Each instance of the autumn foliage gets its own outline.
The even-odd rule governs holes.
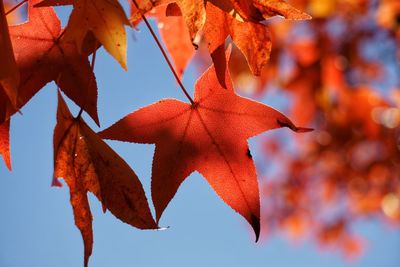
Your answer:
[[[318,1],[292,1],[296,6],[309,11],[314,18],[305,25],[278,22],[270,26],[274,42],[270,61],[257,80],[243,67],[244,58],[234,54],[231,61],[231,75],[239,88],[261,98],[277,88],[284,91],[290,98],[289,115],[296,123],[313,127],[315,131],[294,141],[294,147],[288,148],[287,140],[280,138],[262,141],[263,163],[276,166],[279,170],[266,169],[262,185],[265,204],[263,211],[263,227],[268,232],[279,229],[284,230],[291,238],[298,239],[309,235],[324,247],[332,247],[340,249],[346,257],[354,257],[362,253],[365,242],[362,237],[352,232],[352,224],[361,219],[375,217],[389,224],[398,225],[400,217],[399,194],[399,125],[400,121],[399,102],[399,19],[400,10],[397,1],[342,1],[333,0],[322,3]]]
[[[8,2],[0,4],[0,154],[11,171],[9,133],[11,118],[48,83],[54,81],[58,87],[57,123],[54,130],[54,186],[61,186],[59,179],[64,179],[69,188],[75,223],[82,235],[84,243],[84,266],[88,265],[93,246],[92,217],[87,196],[89,191],[101,202],[104,213],[108,210],[122,221],[140,229],[157,229],[159,219],[182,183],[192,172],[197,171],[204,177],[219,197],[251,225],[258,241],[260,233],[283,229],[294,239],[310,233],[323,246],[339,246],[349,257],[360,253],[363,245],[360,237],[349,232],[349,225],[356,219],[374,215],[395,224],[400,223],[399,131],[400,115],[399,79],[389,71],[396,69],[399,73],[400,6],[396,0],[378,1],[377,9],[369,0],[292,0],[135,0],[131,0],[129,19],[118,0],[27,0],[27,21],[14,25],[15,12]],[[139,23],[146,23],[187,100],[164,99],[133,112],[96,134],[81,117],[84,111],[99,125],[101,120],[97,112],[97,85],[94,71],[96,52],[101,46],[127,71],[127,27],[135,28]],[[152,166],[151,195],[156,214],[154,219],[141,183],[133,170],[102,138],[136,143],[155,144],[155,152]],[[283,127],[298,132],[310,132],[289,139],[281,136],[285,132],[281,129],[274,139],[260,140],[261,155],[254,162],[247,140],[266,131]],[[270,91],[282,91],[290,102],[287,109],[288,116],[264,104],[239,95],[243,93],[259,100],[269,97]],[[190,95],[180,80],[193,56],[201,73],[194,87],[194,97]],[[72,13],[64,30],[52,6],[73,5]],[[377,52],[386,56],[375,56],[369,52],[377,42],[386,42],[388,49]],[[65,95],[81,109],[76,116],[72,115],[64,99]],[[161,38],[160,43],[148,21],[151,17],[157,21]],[[261,171],[256,172],[256,164],[268,166]],[[275,20],[276,15],[287,20]]]

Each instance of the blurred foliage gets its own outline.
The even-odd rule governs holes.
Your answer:
[[[297,239],[307,236],[315,239],[321,246],[340,249],[347,257],[355,257],[362,252],[365,244],[363,238],[354,233],[352,224],[360,219],[375,218],[394,226],[400,225],[400,71],[400,2],[396,0],[373,1],[369,0],[292,0],[291,4],[313,15],[313,20],[301,23],[273,19],[269,24],[273,37],[273,47],[270,61],[259,78],[252,76],[243,57],[236,52],[231,61],[231,72],[237,87],[245,93],[262,98],[280,90],[290,96],[288,115],[299,125],[312,127],[316,130],[311,134],[299,137],[290,147],[287,139],[266,137],[262,145],[263,160],[257,162],[261,170],[265,164],[274,165],[274,170],[267,169],[262,173],[263,217],[264,228],[268,231],[283,230],[292,238]],[[274,160],[278,164],[269,164]]]

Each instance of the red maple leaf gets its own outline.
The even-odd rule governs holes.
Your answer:
[[[230,36],[236,45],[245,56],[248,62],[250,68],[254,75],[260,75],[262,67],[268,62],[271,50],[271,44],[270,33],[266,25],[256,22],[241,22],[229,15],[224,10],[210,2],[208,2],[206,6],[206,14],[207,12],[206,22],[204,26],[204,33],[210,53],[217,70],[224,67],[225,63],[223,63],[224,56],[218,56],[218,48],[222,47],[224,50],[226,37]],[[222,70],[222,75],[218,77],[222,85],[224,79]]]
[[[154,8],[154,16],[156,17],[160,34],[170,56],[174,63],[177,73],[181,76],[186,68],[193,55],[195,51],[193,44],[189,42],[190,38],[184,19],[179,15],[180,10],[177,5],[162,5]]]
[[[227,89],[222,88],[217,79],[213,65],[201,77],[196,83],[194,104],[189,104],[173,99],[166,99],[138,110],[128,115],[99,134],[104,138],[139,143],[152,143],[156,144],[152,173],[152,196],[155,207],[157,220],[159,220],[164,210],[175,194],[181,184],[192,172],[197,171],[203,175],[218,195],[230,206],[244,217],[252,226],[258,239],[260,228],[260,206],[258,185],[255,167],[248,146],[247,139],[268,130],[285,126],[299,132],[310,130],[296,127],[287,117],[274,109],[261,103],[239,96],[234,92],[228,71],[224,72]]]
[[[34,8],[34,4],[40,2],[36,0],[30,0],[28,3],[28,21],[20,25],[10,27],[10,33],[17,63],[20,73],[20,85],[18,91],[18,95],[21,106],[28,102],[41,88],[51,81],[55,81],[62,91],[89,114],[94,119],[97,124],[99,123],[97,112],[97,87],[93,72],[88,61],[88,52],[80,54],[74,42],[67,42],[63,40],[62,35],[63,33],[60,22],[53,8],[47,7]],[[92,52],[95,47],[94,43],[89,47]]]
[[[81,232],[84,242],[84,265],[87,266],[89,258],[92,252],[93,241],[92,224],[92,217],[87,196],[88,191],[92,193],[102,202],[104,212],[108,209],[119,219],[135,227],[142,229],[154,229],[158,228],[151,214],[143,188],[138,178],[129,165],[94,133],[81,118],[74,118],[60,94],[58,94],[57,124],[54,131],[54,179],[55,185],[60,185],[57,178],[62,177],[70,188],[70,199],[74,213],[75,223]]]
[[[258,21],[270,18],[277,15],[285,17],[287,19],[296,20],[300,20],[311,19],[311,16],[295,8],[288,3],[284,0],[229,0],[240,15],[247,20],[253,20]]]

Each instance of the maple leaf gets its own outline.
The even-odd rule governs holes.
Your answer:
[[[229,0],[240,15],[247,20],[254,20],[258,21],[270,18],[277,15],[285,17],[286,19],[297,20],[304,20],[311,19],[311,16],[295,8],[283,0],[254,0],[250,1],[246,0]]]
[[[304,13],[293,7],[289,4],[282,0],[254,0],[250,1],[246,0],[206,0],[208,1],[200,0],[175,0],[175,1],[182,11],[182,15],[188,27],[192,43],[197,44],[196,37],[198,33],[204,26],[209,15],[207,13],[206,8],[210,3],[221,8],[227,14],[229,14],[236,19],[243,22],[244,20],[249,21],[258,22],[269,18],[276,15],[284,16],[287,19],[302,20],[311,18],[308,14]]]
[[[39,1],[34,0],[28,0],[28,21],[22,24],[10,27],[10,33],[18,67],[20,71],[20,85],[18,91],[21,106],[27,102],[45,85],[51,81],[55,81],[62,91],[89,114],[98,125],[99,123],[97,112],[97,87],[94,75],[87,58],[89,53],[87,52],[80,54],[73,42],[69,42],[62,38],[62,32],[60,22],[53,9],[48,7],[34,8],[33,5]],[[91,45],[92,51],[95,45]]]
[[[130,6],[131,10],[130,11],[130,15],[131,15],[129,20],[131,21],[133,26],[136,26],[141,20],[143,15],[150,11],[151,11],[156,7],[162,5],[171,3],[174,0],[138,0],[132,1],[132,0],[128,2],[130,2]],[[47,1],[49,0],[44,0]]]
[[[220,61],[224,57],[218,54],[218,48],[224,47],[226,38],[231,35],[232,40],[244,55],[249,65],[251,71],[254,75],[259,76],[263,67],[267,64],[271,51],[271,38],[270,33],[266,25],[258,22],[275,15],[282,15],[286,18],[291,19],[310,19],[310,16],[294,8],[285,2],[280,0],[265,1],[263,0],[247,1],[241,0],[224,0],[222,1],[208,1],[206,5],[206,21],[204,27],[204,34],[214,64],[218,73],[224,73],[224,70],[218,70],[226,64]],[[218,76],[220,82],[223,86],[224,76]],[[236,12],[240,13],[237,16]]]
[[[84,40],[88,32],[92,32],[97,39],[104,47],[119,63],[125,70],[127,69],[126,56],[127,44],[124,26],[130,24],[121,6],[117,0],[76,0],[72,3],[74,7],[69,19],[65,36],[66,39],[75,41],[79,50],[81,50]]]
[[[171,5],[163,5],[155,8],[154,12],[154,16],[156,17],[161,37],[173,62],[177,72],[180,75],[182,75],[188,63],[192,57],[194,53],[194,48],[192,44],[188,41],[190,37],[186,27],[185,21],[179,16],[174,12],[180,12],[180,9],[170,10],[175,6]]]
[[[228,0],[228,1],[224,0],[226,2],[230,1],[230,3],[234,9],[240,16],[242,18],[246,20],[253,20],[258,21],[263,20],[263,18],[259,11],[254,5],[253,1],[243,0]]]
[[[150,16],[156,19],[159,32],[162,40],[165,45],[167,51],[173,62],[175,69],[179,76],[182,76],[185,69],[194,54],[194,47],[190,40],[191,39],[185,22],[182,16],[182,13],[179,7],[176,3],[172,3],[166,4],[170,1],[166,0],[154,1],[147,0],[143,1],[136,1],[139,8],[138,10],[132,2],[131,5],[131,15],[130,20],[135,27],[141,20],[141,14],[147,13],[147,16]]]
[[[56,177],[63,177],[70,189],[70,197],[76,225],[81,232],[84,242],[84,265],[87,266],[89,258],[92,252],[93,241],[92,224],[92,217],[86,192],[91,192],[102,202],[104,212],[107,208],[119,219],[135,227],[142,229],[157,229],[158,227],[151,214],[143,188],[137,176],[124,160],[119,156],[92,131],[82,119],[73,117],[70,112],[60,93],[58,97],[57,123],[54,133],[54,185],[60,185]]]
[[[271,43],[270,34],[266,26],[258,23],[248,22],[240,22],[209,1],[206,6],[207,17],[204,29],[204,34],[208,44],[209,51],[218,70],[220,65],[224,66],[226,64],[218,62],[225,57],[216,55],[216,50],[220,47],[224,47],[226,38],[230,35],[233,41],[245,56],[247,60],[252,73],[259,76],[262,68],[268,61],[271,50]],[[220,76],[220,81],[224,80],[224,76]]]
[[[11,171],[11,160],[10,156],[9,139],[10,120],[8,120],[5,122],[0,124],[0,155],[2,156],[5,163],[9,170]]]
[[[217,1],[213,0],[206,3],[206,21],[204,27],[204,35],[208,44],[209,52],[218,73],[224,73],[223,69],[225,62],[218,62],[224,57],[218,54],[218,50],[224,50],[225,41],[228,36],[231,36],[232,40],[244,55],[253,74],[259,76],[263,67],[267,64],[271,51],[271,37],[267,26],[259,22],[275,15],[282,15],[289,19],[310,19],[310,16],[294,8],[285,2],[280,0],[273,0],[269,1],[259,0],[250,1],[244,0],[229,0]],[[223,76],[218,76],[220,82],[225,88]]]
[[[219,196],[230,206],[244,217],[252,226],[258,239],[260,228],[260,213],[259,192],[255,167],[248,146],[247,139],[265,131],[284,126],[298,132],[310,130],[296,127],[287,117],[274,109],[263,104],[236,95],[233,89],[228,71],[226,68],[225,76],[226,90],[219,85],[213,65],[201,77],[197,82],[195,88],[195,96],[193,105],[173,99],[166,99],[133,112],[99,134],[102,138],[140,143],[152,143],[156,145],[152,171],[152,196],[155,207],[157,220],[159,220],[164,210],[175,194],[182,182],[194,171],[201,173]]]
[[[227,37],[231,36],[234,42],[245,56],[254,75],[259,76],[263,67],[268,62],[271,49],[271,38],[267,26],[259,22],[276,15],[281,15],[288,19],[310,19],[310,16],[298,10],[282,0],[256,0],[252,1],[242,0],[210,0],[206,1],[170,0],[146,0],[138,1],[134,1],[138,2],[139,10],[132,8],[132,21],[138,21],[140,17],[140,13],[144,14],[159,5],[168,3],[168,8],[174,9],[178,6],[189,30],[191,42],[197,49],[199,37],[197,37],[200,30],[204,28],[204,34],[207,41],[210,54],[218,72],[219,65],[225,66],[225,63],[218,64],[218,59],[220,56],[214,54],[215,50],[224,45]],[[219,77],[220,82],[223,83],[224,77]]]
[[[134,0],[138,6],[139,10],[133,6],[131,12],[132,13],[131,20],[137,23],[140,19],[142,14],[144,14],[151,10],[155,7],[162,5],[168,4],[168,8],[173,10],[179,9],[184,21],[189,32],[189,36],[192,44],[196,48],[198,47],[198,43],[200,39],[198,35],[199,31],[202,29],[205,22],[206,16],[204,2],[204,0]]]
[[[204,4],[204,0],[176,0],[176,4],[177,3],[182,13],[183,18],[188,28],[192,44],[197,47],[198,38],[197,36],[198,32],[202,29],[206,19],[206,16]]]
[[[8,26],[3,4],[2,0],[0,2],[0,56],[1,60],[0,69],[0,85],[3,89],[0,88],[0,90],[4,90],[4,91],[10,100],[13,106],[17,106],[18,85],[19,81],[19,72],[15,60],[12,46],[9,34]]]
[[[303,12],[295,8],[283,0],[253,0],[254,6],[258,8],[263,15],[264,18],[267,19],[273,16],[277,15],[282,16],[286,19],[293,20],[308,20],[312,19],[312,17],[306,13]]]

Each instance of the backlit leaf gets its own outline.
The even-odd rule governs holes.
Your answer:
[[[97,112],[97,85],[88,60],[88,52],[80,54],[73,42],[69,42],[62,37],[63,33],[60,22],[52,7],[42,7],[38,8],[32,7],[40,1],[34,0],[28,0],[28,21],[22,24],[10,27],[10,34],[11,36],[17,63],[21,75],[20,84],[18,91],[21,106],[28,102],[34,95],[50,81],[55,81],[63,92],[82,108],[99,124]],[[95,49],[94,44],[90,47],[92,51]]]
[[[92,224],[92,217],[86,192],[91,192],[101,201],[104,211],[109,210],[118,218],[124,222],[141,229],[154,229],[158,228],[151,214],[143,188],[137,176],[124,160],[120,157],[92,131],[82,119],[73,118],[65,102],[59,93],[59,100],[57,116],[57,123],[54,133],[54,184],[59,184],[58,177],[62,177],[69,187],[71,203],[74,213],[75,223],[81,232],[84,242],[84,258],[85,266],[89,265],[88,260],[92,252],[93,241]]]
[[[289,119],[279,112],[263,104],[236,95],[233,89],[228,71],[225,74],[227,89],[222,88],[219,84],[213,66],[200,77],[195,86],[195,96],[193,105],[173,99],[166,99],[138,110],[128,115],[101,133],[102,138],[141,143],[156,143],[152,174],[152,196],[156,211],[156,216],[158,220],[180,185],[192,172],[197,171],[202,174],[218,195],[230,206],[244,217],[252,226],[258,239],[260,228],[260,209],[258,185],[255,167],[248,146],[247,139],[268,130],[285,126],[300,132],[310,130],[294,126]]]
[[[108,52],[116,59],[125,70],[127,69],[126,57],[127,44],[124,26],[130,24],[121,6],[117,0],[75,0],[73,10],[69,19],[65,36],[66,40],[74,40],[78,46],[78,50],[82,48],[83,42],[88,32],[91,31]]]
[[[0,0],[0,57],[1,61],[0,66],[0,90],[4,90],[4,91],[10,100],[13,106],[17,106],[18,89],[19,79],[19,71],[16,64],[13,52],[13,48],[11,42],[9,33],[8,26],[3,3],[3,0]]]

